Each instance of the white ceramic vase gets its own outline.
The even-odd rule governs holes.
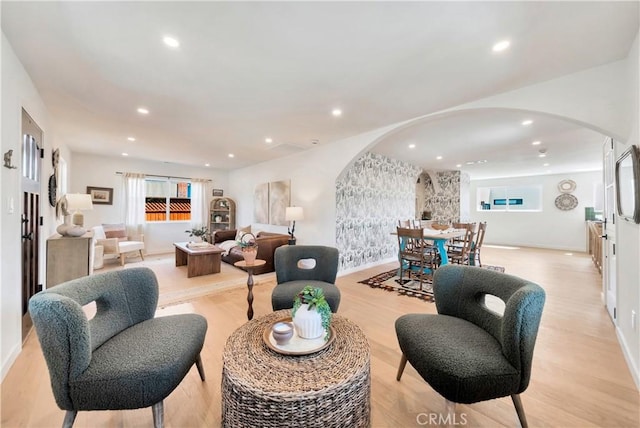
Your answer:
[[[302,304],[293,318],[293,322],[297,334],[300,338],[307,339],[317,339],[325,333],[322,323],[322,317],[315,307],[309,311],[309,304]]]

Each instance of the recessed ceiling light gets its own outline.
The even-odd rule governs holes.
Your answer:
[[[533,122],[534,121],[528,119],[526,120],[525,120],[521,123],[523,126],[527,126],[532,124]]]
[[[438,160],[440,160],[444,157],[440,156],[437,156],[436,159]]]
[[[545,167],[547,167],[551,164],[547,163],[544,163],[543,166]]]
[[[458,168],[461,168],[462,166],[462,164],[456,164],[457,169]]]
[[[410,144],[407,146],[411,149],[415,148],[417,146],[414,144]]]
[[[229,154],[228,155],[229,158],[234,158],[235,156],[235,155],[231,153]]]
[[[137,110],[138,113],[143,114],[149,114],[149,110],[143,107],[139,107]]]
[[[541,143],[541,141],[533,141],[531,144],[535,146],[538,145],[542,144]]]
[[[273,142],[272,138],[267,137],[266,139],[265,137],[265,143],[268,143],[269,144]]]
[[[128,153],[123,152],[122,155],[123,156],[128,156]]]
[[[334,108],[332,111],[332,115],[336,117],[338,117],[342,115],[342,110],[338,108]]]
[[[476,162],[472,161],[466,161],[465,163],[468,165],[472,165]]]
[[[541,159],[542,158],[546,157],[546,154],[545,153],[541,153],[538,155]]]
[[[500,52],[506,50],[510,45],[510,41],[506,40],[503,40],[493,45],[493,46],[492,50],[495,52]]]
[[[171,36],[164,36],[163,38],[163,42],[169,47],[174,48],[178,48],[180,45],[179,41],[175,38]]]
[[[133,137],[128,137],[127,140],[132,142],[137,140]]]
[[[209,163],[205,163],[205,167],[209,167],[211,165]]]

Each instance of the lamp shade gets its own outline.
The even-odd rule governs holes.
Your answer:
[[[66,194],[65,196],[67,203],[67,208],[69,211],[88,210],[92,210],[93,206],[92,202],[91,195],[87,194]]]
[[[290,221],[302,220],[304,219],[303,208],[301,207],[286,207],[285,216],[285,220]]]

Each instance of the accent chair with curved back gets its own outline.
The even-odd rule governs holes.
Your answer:
[[[300,245],[278,247],[275,252],[275,267],[277,284],[272,293],[272,306],[274,311],[292,308],[295,296],[307,285],[323,289],[325,297],[332,311],[336,314],[340,301],[340,290],[336,287],[335,282],[337,275],[339,260],[339,252],[337,248],[325,246]]]
[[[49,371],[52,389],[57,405],[66,412],[62,427],[71,427],[78,411],[138,409],[152,406],[154,427],[163,427],[163,401],[179,384],[195,363],[203,382],[205,377],[200,357],[207,328],[206,318],[196,314],[183,314],[154,318],[158,299],[158,284],[155,274],[149,268],[132,268],[97,274],[66,282],[36,294],[29,300],[29,308]],[[82,307],[94,301],[97,309],[95,315],[90,321]]]
[[[515,276],[477,267],[453,265],[439,267],[434,276],[433,285],[437,314],[406,314],[397,319],[395,326],[402,356],[397,375],[398,382],[408,361],[431,387],[448,401],[448,407],[460,403],[468,404],[502,397],[511,396],[522,426],[526,428],[527,424],[519,394],[525,391],[529,384],[534,347],[545,300],[545,292],[540,286]]]

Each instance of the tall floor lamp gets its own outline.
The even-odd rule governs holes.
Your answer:
[[[295,229],[295,224],[296,220],[303,220],[304,218],[303,207],[286,207],[285,216],[285,220],[292,222],[292,226],[288,229],[288,233],[290,236],[289,245],[296,245],[296,239],[294,235]]]

